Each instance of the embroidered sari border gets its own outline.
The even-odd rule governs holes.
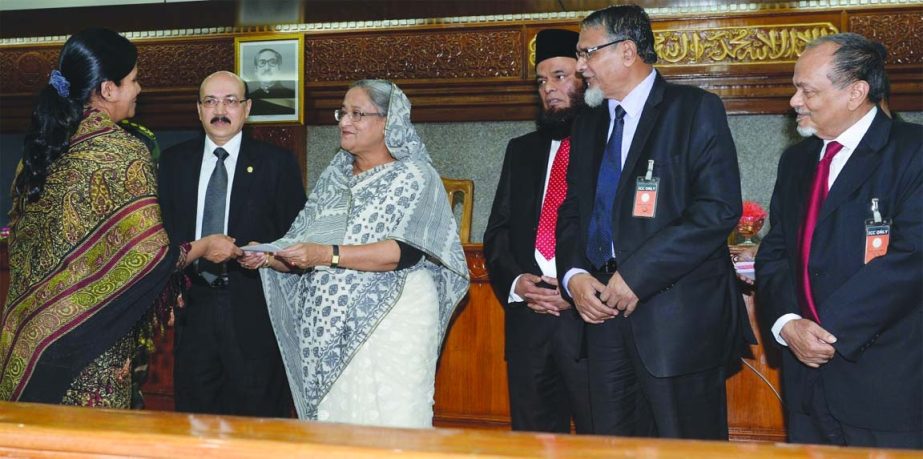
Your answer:
[[[85,322],[151,271],[167,256],[168,244],[152,251],[138,253],[140,263],[134,265],[128,257],[140,247],[151,242],[156,243],[157,235],[163,232],[160,220],[144,214],[157,210],[157,200],[153,197],[145,197],[132,202],[122,208],[107,219],[92,232],[65,257],[52,272],[29,289],[7,308],[7,316],[20,308],[32,309],[17,326],[9,340],[9,348],[0,366],[2,373],[0,377],[0,394],[6,392],[12,400],[18,399],[28,382],[38,362],[47,348],[67,333]],[[44,338],[32,340],[31,350],[21,339],[21,334],[31,326],[38,326],[32,322],[66,298],[77,298],[83,291],[91,296],[98,295],[91,304],[81,306],[79,301],[74,302],[72,316],[52,318],[46,326],[51,329]],[[80,278],[77,282],[57,292],[53,291],[59,282],[68,283],[68,275],[77,276],[80,271],[91,270],[94,257],[110,257],[100,266],[96,267],[93,275]],[[114,237],[124,231],[125,242],[110,254],[104,248],[102,253],[94,253],[105,238]],[[142,229],[134,231],[124,225],[136,224],[127,220],[137,213]],[[10,371],[11,367],[17,360],[21,371]],[[120,265],[127,269],[128,277],[122,280],[125,270],[116,270]],[[43,290],[51,291],[51,296],[41,299]],[[107,291],[106,284],[111,282],[114,287]]]

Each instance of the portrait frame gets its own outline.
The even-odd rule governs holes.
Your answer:
[[[246,123],[303,124],[304,90],[304,36],[300,34],[266,34],[268,35],[235,36],[235,71],[247,84],[247,97],[251,102],[251,110]]]

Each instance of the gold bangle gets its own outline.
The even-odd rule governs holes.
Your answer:
[[[263,262],[260,267],[261,268],[266,268],[270,267],[272,255],[268,252],[264,252],[264,258]]]

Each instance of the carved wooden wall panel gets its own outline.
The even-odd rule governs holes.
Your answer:
[[[350,81],[376,76],[397,80],[413,102],[415,122],[534,120],[538,104],[531,61],[533,37],[538,30],[551,27],[578,28],[579,15],[546,19],[498,19],[428,23],[391,24],[387,26],[338,24],[280,29],[281,32],[305,34],[305,122],[309,124],[334,124],[331,111],[339,105]],[[851,2],[847,6],[758,8],[754,11],[716,11],[694,15],[653,15],[656,46],[662,58],[657,66],[666,77],[680,83],[696,85],[719,94],[731,114],[775,114],[788,112],[793,63],[810,38],[847,29],[878,39],[889,47],[888,71],[892,84],[891,107],[897,110],[923,110],[923,34],[923,5],[901,5],[885,0],[877,7],[856,6]],[[161,31],[155,34],[136,33],[140,56],[139,64],[144,91],[139,99],[138,117],[155,129],[180,129],[198,126],[194,101],[199,83],[209,72],[233,68],[233,37],[257,32],[250,30],[225,29],[214,31]],[[0,131],[22,131],[28,124],[34,95],[56,63],[60,42],[39,41],[0,43]]]
[[[45,46],[25,49],[17,48],[0,48],[0,94],[5,95],[13,93],[27,93],[31,95],[40,87],[48,81],[50,70],[56,67],[61,46]]]
[[[850,31],[855,32],[882,42],[888,49],[889,53],[888,60],[889,64],[923,64],[923,11],[912,11],[904,13],[876,14],[857,14],[849,18]]]
[[[521,51],[523,47],[521,32],[517,30],[475,30],[465,31],[420,31],[412,33],[368,34],[344,34],[305,40],[305,58],[306,80],[312,82],[349,81],[372,77],[396,80],[419,79],[456,79],[521,77],[523,67]]]
[[[138,65],[142,84],[145,88],[160,88],[197,87],[205,77],[218,70],[234,70],[234,57],[233,38],[206,40],[188,40],[163,42],[151,41],[137,43],[139,51]]]
[[[286,126],[264,125],[257,125],[249,128],[247,132],[254,138],[296,153],[297,159],[299,163],[303,185],[306,185],[306,154],[297,154],[305,149],[306,141],[306,130],[301,126]]]

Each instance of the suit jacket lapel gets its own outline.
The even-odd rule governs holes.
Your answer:
[[[252,141],[246,135],[242,137],[240,150],[236,165],[235,170],[231,193],[228,222],[228,234],[236,233],[241,223],[245,217],[246,206],[241,204],[247,202],[246,198],[254,181],[255,171],[259,170],[259,156]]]
[[[847,162],[836,179],[820,211],[818,218],[818,224],[822,221],[847,200],[850,195],[868,179],[877,168],[881,158],[879,152],[886,142],[892,122],[879,110],[872,124]]]
[[[619,227],[620,213],[617,204],[624,199],[632,200],[631,184],[635,179],[632,173],[644,150],[648,138],[658,120],[660,113],[659,105],[663,98],[664,86],[665,82],[658,73],[651,91],[642,111],[639,123],[633,136],[625,162],[623,166],[613,206],[613,232]],[[627,141],[623,136],[622,142]]]
[[[634,180],[631,173],[634,169],[636,164],[639,160],[648,138],[660,115],[660,110],[659,105],[663,98],[664,88],[665,82],[658,73],[655,78],[654,84],[642,111],[640,120],[631,142],[628,154],[622,170],[616,195],[616,200],[618,200],[628,192],[626,183],[630,183]],[[627,139],[623,138],[623,142]]]
[[[790,201],[795,204],[789,213],[793,218],[787,219],[792,226],[786,230],[786,234],[798,235],[805,216],[806,207],[812,180],[818,165],[821,148],[823,144],[820,139],[813,137],[809,140],[802,143],[800,152],[792,156],[793,164],[787,167],[787,171],[795,175],[792,180],[794,187],[786,192],[793,193],[794,199]]]
[[[599,169],[608,139],[608,133],[610,121],[607,105],[605,102],[599,107],[595,108],[594,118],[591,134],[593,148],[592,155],[592,170],[595,173],[592,178],[592,190],[595,192]]]
[[[196,239],[196,231],[199,178],[201,172],[205,141],[204,135],[183,157],[184,165],[179,172],[180,176],[175,182],[179,189],[178,215],[182,218],[179,229],[185,236],[185,240],[191,241]]]
[[[530,167],[532,168],[530,176],[534,178],[533,189],[534,192],[529,195],[535,197],[532,204],[533,210],[534,220],[537,226],[540,218],[543,202],[545,183],[550,157],[551,138],[543,133],[536,144],[530,147],[534,153],[543,152],[540,161],[529,161]]]

